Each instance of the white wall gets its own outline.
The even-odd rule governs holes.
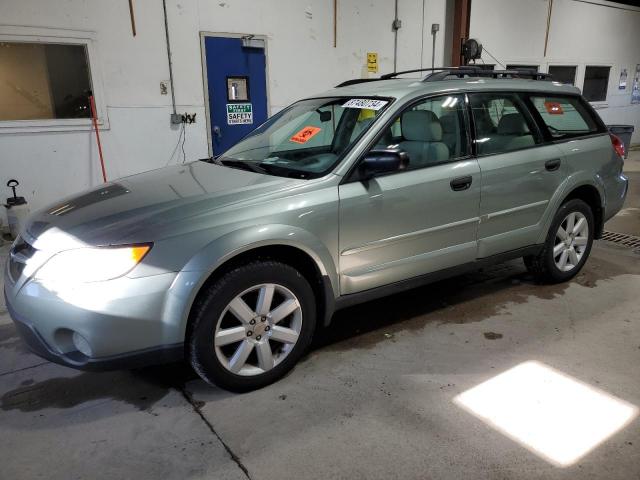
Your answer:
[[[200,42],[200,32],[257,34],[266,36],[270,109],[272,114],[299,98],[325,90],[346,79],[368,75],[365,70],[366,51],[378,51],[381,74],[393,70],[393,34],[391,28],[394,11],[393,0],[339,0],[337,48],[333,48],[333,1],[327,0],[167,0],[176,99],[178,112],[197,113],[197,123],[186,126],[186,160],[207,157],[208,153]],[[0,35],[19,32],[25,27],[35,27],[39,35],[63,35],[67,32],[89,32],[93,36],[91,54],[94,88],[104,123],[101,135],[108,176],[112,179],[182,161],[178,127],[170,125],[171,95],[160,95],[159,82],[169,80],[161,0],[134,0],[137,36],[132,35],[127,1],[77,0],[54,2],[47,0],[1,0],[0,5]],[[20,191],[35,210],[64,196],[100,183],[100,170],[94,134],[89,127],[60,127],[66,131],[46,131],[42,128],[8,128],[0,122],[0,198],[7,197],[5,185],[8,179],[17,178],[21,183]],[[440,23],[436,52],[436,66],[443,63],[446,0],[399,0],[399,16],[403,23],[398,40],[398,69],[431,65],[431,23]],[[424,20],[424,50],[421,40]]]
[[[594,104],[606,124],[634,124],[635,130],[632,141],[640,143],[640,104],[630,105],[631,91],[636,65],[640,63],[640,8],[602,1],[554,0],[551,19],[547,52],[544,57],[544,42],[547,22],[548,0],[472,0],[471,5],[470,35],[480,41],[486,49],[503,64],[516,63],[540,65],[540,71],[547,71],[548,64],[577,65],[576,86],[582,89],[585,65],[607,65],[611,67],[607,98],[606,102]],[[621,70],[626,68],[628,73],[626,90],[618,90],[618,83]],[[485,51],[483,58],[486,63],[495,63]]]
[[[208,151],[200,43],[200,32],[257,34],[266,36],[271,114],[297,99],[327,89],[345,79],[365,76],[365,52],[378,51],[381,73],[393,70],[393,0],[339,0],[337,48],[333,47],[333,2],[329,0],[167,0],[178,112],[197,113],[197,123],[186,126],[185,155],[187,160],[207,157]],[[138,36],[132,37],[127,1],[103,0],[0,0],[0,41],[22,31],[62,37],[86,34],[90,39],[91,66],[97,101],[103,123],[102,140],[109,179],[116,178],[182,161],[178,127],[170,125],[171,95],[160,95],[159,82],[169,80],[161,0],[134,0]],[[640,60],[640,9],[618,9],[571,0],[555,0],[547,57],[543,56],[548,0],[472,0],[471,33],[503,62],[547,64],[553,62],[577,63],[579,87],[586,63],[604,63],[613,65],[607,105],[599,110],[607,123],[633,123],[638,131],[634,139],[640,142],[640,106],[628,105],[634,67]],[[16,178],[22,182],[20,190],[34,209],[101,182],[95,138],[89,126],[51,128],[9,128],[0,121],[0,199],[7,197],[6,180]],[[435,65],[449,65],[450,49],[446,17],[451,18],[452,0],[399,0],[399,16],[403,23],[398,39],[398,70],[431,65],[431,23],[439,23]],[[628,68],[629,76],[627,91],[617,91],[620,68]]]

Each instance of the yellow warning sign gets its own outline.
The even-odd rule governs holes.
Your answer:
[[[367,55],[367,68],[368,72],[377,73],[378,71],[378,56],[377,52],[368,52]]]

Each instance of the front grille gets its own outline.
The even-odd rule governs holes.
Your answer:
[[[19,237],[14,244],[10,252],[9,261],[9,273],[13,281],[16,281],[20,278],[28,260],[34,256],[36,249],[20,237]]]
[[[603,231],[602,239],[607,241],[625,246],[632,249],[636,251],[640,251],[640,237],[635,236],[627,234],[605,231]]]

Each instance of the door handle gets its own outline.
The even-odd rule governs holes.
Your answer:
[[[455,191],[462,191],[467,189],[471,186],[472,182],[472,176],[463,176],[465,177],[460,177],[452,179],[450,183],[451,189]]]
[[[216,125],[217,126],[213,126],[213,134],[218,138],[222,138],[222,135],[220,127]]]
[[[559,159],[553,159],[546,162],[545,163],[545,169],[548,171],[555,171],[559,169],[561,164],[561,160]]]

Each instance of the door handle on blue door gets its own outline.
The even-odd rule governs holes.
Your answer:
[[[545,163],[545,169],[548,171],[555,171],[559,169],[561,164],[561,160],[559,159],[553,159],[546,162]]]
[[[222,135],[221,130],[219,126],[214,126],[213,129],[213,134],[218,138],[222,138]]]
[[[468,189],[472,183],[472,176],[463,176],[465,177],[460,177],[452,179],[450,183],[451,189],[455,191],[460,191]]]

